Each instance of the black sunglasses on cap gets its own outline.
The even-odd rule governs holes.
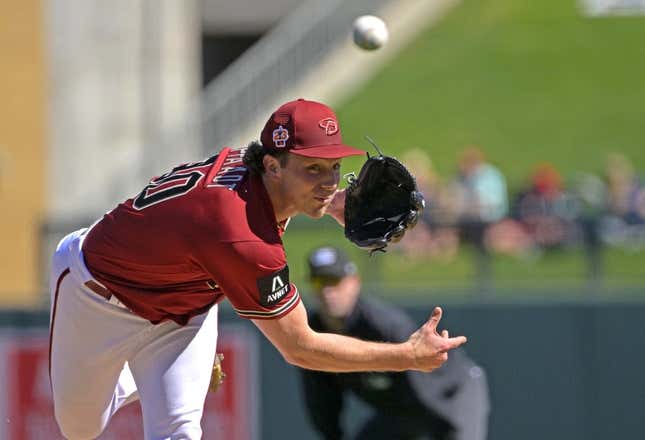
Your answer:
[[[313,288],[317,290],[320,290],[325,287],[338,285],[341,281],[343,277],[329,276],[314,276],[310,278],[310,282]]]

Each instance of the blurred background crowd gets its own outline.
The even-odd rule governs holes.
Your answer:
[[[618,247],[635,253],[645,247],[645,188],[630,159],[621,153],[608,153],[603,174],[577,172],[571,175],[564,175],[552,163],[544,162],[535,165],[531,174],[526,176],[524,186],[510,191],[504,173],[490,161],[481,147],[471,146],[458,153],[456,175],[446,178],[441,177],[434,167],[430,155],[421,149],[408,150],[402,156],[402,161],[412,169],[427,202],[420,226],[411,232],[412,239],[403,240],[398,247],[401,252],[409,257],[424,257],[450,260],[455,257],[461,244],[471,245],[485,253],[507,254],[520,258],[539,258],[549,251],[583,248],[590,252],[602,246]]]

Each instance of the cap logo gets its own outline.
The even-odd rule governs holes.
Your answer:
[[[321,128],[325,130],[325,134],[328,136],[335,135],[338,131],[338,124],[336,120],[333,118],[329,117],[319,121],[319,125]]]
[[[289,138],[289,133],[287,129],[286,129],[281,125],[273,131],[272,139],[276,148],[282,148],[286,147],[286,143]]]

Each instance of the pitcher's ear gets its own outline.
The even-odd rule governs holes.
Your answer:
[[[268,154],[263,157],[263,165],[266,173],[272,176],[278,176],[280,172],[281,167],[278,159]]]

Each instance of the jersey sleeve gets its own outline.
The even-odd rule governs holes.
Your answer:
[[[237,314],[244,318],[251,319],[277,319],[292,311],[301,299],[296,286],[289,281],[289,270],[282,245],[250,241],[229,243],[217,257],[217,262],[213,261],[206,269],[212,274],[218,285],[233,307]]]

